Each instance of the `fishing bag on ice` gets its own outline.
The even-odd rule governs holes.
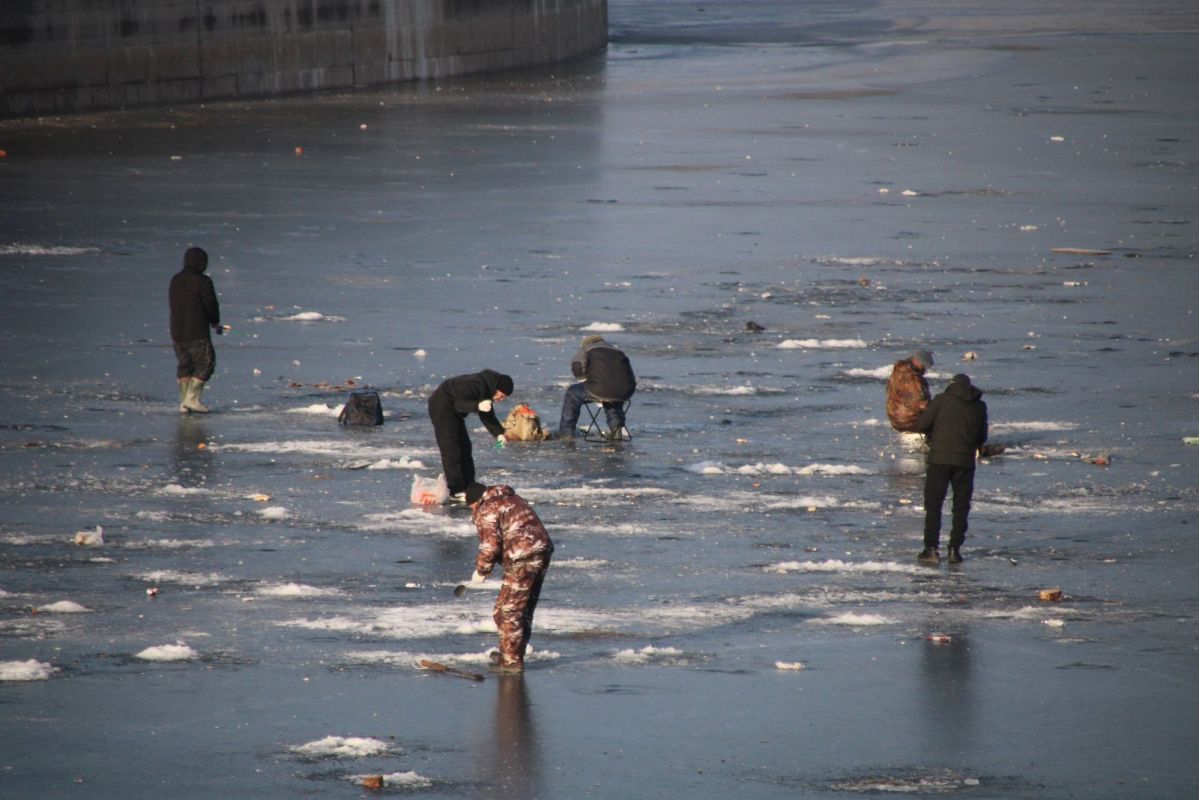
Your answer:
[[[369,388],[363,388],[351,391],[343,408],[338,417],[339,424],[350,426],[375,426],[382,425],[384,421],[380,397],[377,391]]]
[[[551,434],[543,428],[540,418],[532,408],[525,404],[518,404],[509,413],[503,424],[508,439],[512,441],[542,441],[549,438]]]

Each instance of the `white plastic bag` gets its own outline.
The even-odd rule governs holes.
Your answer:
[[[449,500],[449,490],[444,474],[439,474],[436,479],[427,478],[414,474],[410,497],[411,503],[415,505],[441,505]]]

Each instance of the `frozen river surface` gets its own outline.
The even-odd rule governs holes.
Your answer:
[[[0,123],[0,638],[0,798],[360,797],[362,776],[385,775],[384,794],[417,798],[826,798],[895,793],[986,798],[1197,797],[1199,488],[1199,364],[1197,12],[1187,3],[1010,2],[982,17],[967,3],[612,2],[612,45],[603,56],[552,70],[334,95]],[[557,544],[525,677],[469,682],[413,669],[421,656],[480,671],[494,642],[490,590],[451,592],[470,573],[475,536],[465,511],[410,506],[411,480],[440,471],[424,399],[443,377],[490,367],[515,376],[516,396],[554,423],[579,338],[599,330],[629,352],[641,383],[628,419],[634,440],[615,448],[553,442],[494,450],[475,434],[481,479],[510,484],[535,503]],[[889,435],[882,392],[891,364],[919,346],[935,351],[934,392],[963,370],[984,390],[1001,456],[980,464],[964,565],[919,567],[922,462]],[[207,248],[226,323],[206,417],[179,416],[166,322],[166,284],[189,245]],[[388,422],[372,431],[339,429],[335,419],[350,380],[381,389]],[[103,544],[74,543],[100,525]]]

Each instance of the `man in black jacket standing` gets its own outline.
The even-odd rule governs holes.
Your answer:
[[[572,439],[577,433],[577,424],[582,405],[587,402],[598,402],[603,405],[609,428],[608,437],[611,441],[620,438],[625,425],[624,404],[635,392],[636,380],[628,358],[620,349],[604,340],[602,336],[592,335],[584,338],[580,348],[572,359],[571,366],[573,375],[582,382],[569,386],[564,398],[559,425],[559,436]]]
[[[953,489],[952,518],[949,546],[949,563],[960,563],[962,559],[960,551],[968,525],[967,521],[972,498],[977,451],[987,441],[988,429],[987,406],[981,399],[982,393],[965,374],[956,374],[945,391],[934,398],[917,420],[914,430],[928,434],[929,448],[924,496],[925,510],[923,549],[917,558],[923,563],[940,563],[939,548],[943,502],[951,484]]]
[[[428,408],[441,458],[443,470],[452,500],[465,501],[465,489],[474,482],[476,477],[470,437],[465,424],[466,416],[475,412],[491,435],[495,437],[497,446],[504,446],[505,432],[493,409],[493,404],[510,396],[515,389],[512,377],[485,368],[479,373],[456,376],[443,381],[429,397]]]
[[[169,289],[170,333],[177,359],[177,378],[179,385],[179,410],[184,413],[206,413],[210,410],[201,403],[201,393],[205,384],[215,372],[215,355],[209,330],[222,333],[219,304],[211,278],[204,274],[208,263],[208,254],[200,247],[191,247],[185,251],[182,270],[172,277]]]

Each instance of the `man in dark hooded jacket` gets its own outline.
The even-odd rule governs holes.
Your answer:
[[[565,394],[559,424],[559,436],[569,438],[577,434],[577,424],[582,406],[587,402],[598,402],[603,406],[609,428],[608,439],[619,439],[625,426],[624,403],[635,393],[636,381],[629,359],[620,349],[604,340],[603,336],[591,335],[584,338],[571,363],[572,374],[582,382],[569,386]]]
[[[514,390],[514,383],[511,377],[485,368],[479,373],[462,375],[447,379],[436,388],[428,400],[428,408],[441,458],[444,473],[451,497],[463,502],[465,489],[475,481],[475,465],[473,459],[471,442],[465,423],[466,416],[476,413],[491,435],[496,438],[497,446],[502,446],[506,439],[504,427],[493,410],[493,404],[510,396]]]
[[[924,496],[925,514],[923,549],[917,559],[929,563],[940,563],[939,548],[942,508],[949,486],[953,487],[952,520],[949,545],[949,562],[961,563],[960,547],[964,541],[972,496],[977,452],[988,439],[987,406],[981,399],[982,393],[965,374],[956,374],[945,391],[935,397],[916,422],[915,430],[928,434],[929,448]]]
[[[177,378],[179,385],[180,412],[206,413],[210,410],[201,403],[201,393],[205,384],[215,372],[215,356],[210,331],[222,332],[219,305],[211,278],[204,274],[208,263],[208,254],[200,247],[191,247],[185,251],[182,270],[173,276],[169,287],[170,333],[177,359]]]

